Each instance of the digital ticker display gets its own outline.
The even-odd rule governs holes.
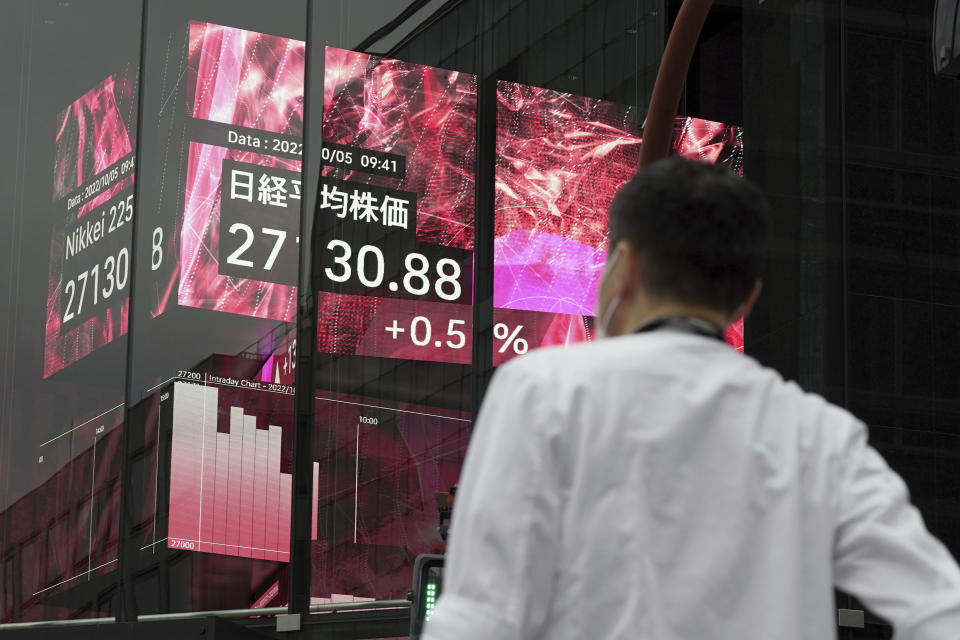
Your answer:
[[[497,86],[497,112],[494,241],[494,365],[498,365],[532,348],[586,341],[594,339],[594,307],[607,251],[608,209],[617,190],[637,172],[641,139],[637,109],[604,101],[503,81]],[[722,164],[740,173],[742,169],[743,145],[740,127],[694,118],[676,118],[673,152],[697,160]],[[743,351],[743,320],[731,325],[726,340]]]
[[[134,213],[134,195],[135,73],[130,65],[124,70],[109,76],[57,114],[53,179],[54,230],[51,241],[45,334],[44,377],[49,377],[127,332],[129,304],[131,225]]]
[[[476,83],[475,76],[327,47],[324,92],[315,256],[321,275],[318,299],[318,352],[470,365],[472,337]],[[188,60],[189,150],[177,288],[180,305],[289,321],[295,319],[303,89],[302,42],[191,21]],[[456,484],[470,434],[470,412],[335,390],[316,391],[312,595],[313,599],[402,597],[409,588],[415,555],[441,549],[435,493]],[[182,371],[169,391],[170,456],[169,525],[157,534],[170,549],[285,562],[289,560],[294,340],[291,333],[267,356],[256,374],[228,375],[214,371]],[[257,602],[261,605],[285,594],[271,586]]]
[[[299,40],[192,20],[189,27],[187,59],[187,160],[182,221],[177,248],[179,261],[168,277],[177,283],[177,300],[179,305],[284,321],[295,319],[299,239],[305,45]],[[164,242],[162,229],[155,239],[155,255]]]
[[[329,353],[470,364],[472,337],[476,77],[468,74],[327,47],[325,61],[322,163],[317,210],[322,243],[315,249],[323,271],[318,300],[318,351]]]

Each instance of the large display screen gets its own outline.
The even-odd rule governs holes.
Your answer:
[[[202,22],[190,22],[187,58],[187,158],[182,223],[166,240],[162,226],[154,231],[153,265],[163,264],[163,246],[180,257],[167,267],[166,292],[176,288],[179,305],[286,321],[295,319],[300,215],[304,69],[304,43],[298,40]],[[160,297],[155,314],[164,308],[168,296]]]
[[[109,76],[78,98],[57,115],[53,177],[54,224],[50,250],[43,374],[46,378],[127,332],[129,303],[131,224],[134,213],[133,198],[136,70],[129,64],[125,69]]]
[[[318,348],[320,352],[467,364],[471,361],[473,276],[476,78],[472,75],[327,47],[325,63],[322,160],[324,165],[318,196],[318,223],[323,241],[316,249],[323,271],[318,300]]]
[[[494,365],[498,365],[534,347],[589,341],[594,338],[594,307],[606,255],[609,206],[617,190],[637,172],[641,139],[639,117],[634,107],[503,81],[497,86],[497,112],[494,239]],[[742,132],[735,126],[693,118],[676,119],[673,152],[695,159],[722,164],[740,173],[743,153]],[[737,348],[743,350],[743,320],[731,325],[726,339]]]

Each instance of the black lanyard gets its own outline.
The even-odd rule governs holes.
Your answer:
[[[636,330],[635,333],[645,333],[665,329],[669,329],[703,336],[726,342],[724,329],[710,322],[696,318],[685,316],[669,316],[649,321]]]

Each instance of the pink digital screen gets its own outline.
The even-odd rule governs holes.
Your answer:
[[[169,290],[175,282],[179,305],[284,321],[295,319],[300,217],[304,70],[304,43],[298,40],[202,22],[190,22],[187,73],[187,163],[182,223],[179,234],[179,270],[170,274]]]
[[[315,249],[323,271],[318,300],[318,348],[319,352],[468,364],[471,356],[474,228],[474,192],[477,84],[473,75],[328,47],[325,60],[322,161],[324,166],[318,191],[318,223],[323,239]]]
[[[617,190],[637,172],[641,139],[638,115],[634,107],[503,81],[497,86],[497,113],[494,242],[494,365],[498,365],[537,346],[562,345],[594,339],[594,307],[606,255],[609,206]],[[693,118],[677,118],[672,150],[682,156],[724,165],[741,173],[743,147],[740,127]],[[737,348],[743,350],[743,320],[730,327],[726,339]]]
[[[51,239],[44,354],[44,377],[49,377],[127,332],[129,302],[131,225],[133,214],[133,185],[135,114],[135,73],[128,71],[109,76],[58,114],[55,141],[53,180],[54,231]]]

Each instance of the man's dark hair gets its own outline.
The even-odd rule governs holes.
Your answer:
[[[616,194],[610,209],[610,248],[623,239],[636,250],[640,261],[641,280],[651,295],[686,304],[706,306],[730,314],[747,298],[763,267],[766,238],[766,201],[757,188],[728,170],[711,164],[672,157],[655,163],[643,169]]]

